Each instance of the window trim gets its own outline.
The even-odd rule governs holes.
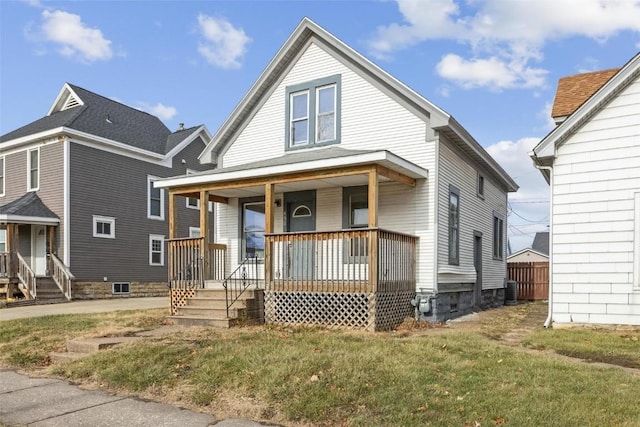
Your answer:
[[[1,167],[0,170],[0,197],[4,196],[5,194],[6,170],[6,156],[2,155],[0,158]]]
[[[239,210],[238,208],[238,230],[239,242],[240,246],[238,252],[238,258],[239,262],[245,261],[246,257],[246,241],[244,237],[244,206],[247,204],[258,204],[260,203],[265,204],[266,202],[264,196],[255,196],[257,197],[240,198],[238,201]],[[262,258],[258,258],[259,262],[263,262],[265,260]]]
[[[186,201],[185,204],[186,208],[197,210],[201,209],[200,208],[200,199],[198,198],[186,197]],[[190,169],[186,169],[186,175],[190,175],[195,173],[199,171]],[[191,206],[190,201],[191,200],[195,200],[196,204]]]
[[[492,245],[492,255],[494,260],[504,260],[505,234],[505,220],[505,216],[495,211],[494,210],[492,218],[493,218],[492,223],[493,232]],[[498,233],[496,230],[496,220],[498,225]]]
[[[486,179],[484,175],[479,172],[478,171],[476,184],[477,190],[477,195],[479,198],[484,200],[485,196],[486,183]]]
[[[131,292],[130,286],[130,282],[112,282],[112,295],[129,295]],[[122,285],[126,285],[127,289],[127,291],[123,291],[121,290],[117,292],[116,291],[115,287],[119,284],[122,289]]]
[[[448,264],[453,265],[460,265],[460,207],[461,201],[460,194],[460,190],[451,184],[449,186],[449,191],[447,200],[448,226]],[[457,199],[457,206],[456,210],[457,224],[452,224],[451,207],[451,202],[453,194]],[[453,243],[453,230],[456,229],[456,241]],[[452,253],[452,249],[455,242],[455,257]]]
[[[160,194],[160,216],[153,215],[151,211],[152,191],[154,189],[153,184],[154,181],[159,179],[159,177],[147,175],[147,219],[159,220],[164,221],[165,217],[164,216],[165,206],[164,201],[164,189],[159,188]]]
[[[338,74],[285,87],[285,151],[309,148],[340,143],[341,137],[341,75]],[[333,139],[322,141],[316,141],[317,134],[318,100],[318,90],[330,86],[335,86],[334,111],[334,124],[335,134]],[[292,113],[291,104],[294,94],[307,92],[308,96],[307,102],[308,106],[307,116],[308,124],[308,135],[306,144],[293,145],[291,142],[291,127],[292,123],[291,116]]]
[[[354,230],[368,228],[368,224],[351,224],[351,209],[350,198],[355,195],[364,195],[367,202],[367,210],[368,208],[368,185],[360,186],[343,187],[342,196],[342,225],[344,230]],[[364,255],[354,254],[352,243],[346,240],[345,239],[343,249],[344,257],[344,263],[349,263],[353,262],[360,263],[368,263],[368,244],[365,243],[366,248],[363,248]]]
[[[164,245],[165,239],[165,235],[149,234],[149,266],[164,266],[165,254]],[[153,241],[161,241],[160,252],[159,250],[160,256],[160,263],[153,263],[153,254],[158,252],[153,250]]]
[[[98,215],[93,215],[93,237],[100,238],[106,238],[115,239],[115,226],[116,218]],[[99,222],[109,223],[111,225],[110,230],[110,234],[99,234],[97,231],[97,223]]]
[[[6,228],[0,228],[0,235],[2,235],[2,238],[0,238],[0,245],[1,243],[4,247],[4,250],[0,252],[7,252],[7,239]]]
[[[39,147],[37,148],[27,150],[27,192],[35,191],[39,190],[41,161],[40,160],[40,151]],[[38,163],[36,171],[37,171],[37,185],[33,187],[31,177],[32,169],[31,152],[37,152],[37,163]]]
[[[200,232],[200,227],[189,226],[189,231],[188,229],[189,234],[189,238],[197,238],[202,237],[201,230]],[[198,237],[192,236],[197,229],[198,235]]]

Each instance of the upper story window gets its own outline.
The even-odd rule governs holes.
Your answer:
[[[449,213],[448,226],[449,230],[448,235],[448,264],[459,265],[459,246],[460,226],[459,222],[460,214],[460,193],[459,189],[451,185],[449,187]]]
[[[4,157],[0,157],[0,196],[4,196],[5,190],[5,184],[4,186],[5,180],[5,172]]]
[[[340,125],[341,75],[336,75],[292,86],[286,87],[286,133],[287,149],[294,149],[320,145],[340,143]]]
[[[30,191],[38,190],[39,186],[39,149],[28,150],[28,158],[27,156],[28,163],[27,167],[28,171],[28,177],[27,190]]]
[[[148,184],[148,219],[155,219],[164,220],[164,194],[163,190],[159,188],[155,188],[153,183],[158,178],[151,176],[147,176]]]
[[[485,178],[482,174],[478,173],[477,178],[477,194],[480,198],[484,199],[485,193]]]
[[[115,218],[95,215],[93,217],[93,237],[110,238],[115,238]]]

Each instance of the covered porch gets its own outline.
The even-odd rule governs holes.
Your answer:
[[[264,289],[264,318],[267,323],[294,325],[318,325],[375,330],[392,329],[414,312],[410,302],[416,292],[416,261],[418,253],[418,237],[412,234],[379,228],[380,186],[390,182],[413,190],[417,181],[427,177],[427,171],[387,151],[358,151],[330,148],[308,153],[295,153],[261,162],[159,181],[159,186],[167,188],[169,193],[169,275],[173,310],[186,302],[196,289],[216,283],[225,290],[229,308],[247,288]],[[200,212],[201,237],[179,239],[175,206],[180,197],[198,198],[202,207],[211,201],[224,207],[226,215],[234,211],[240,225],[235,239],[213,243],[209,241],[210,227],[205,209]],[[316,199],[316,192],[333,192],[342,196],[347,215],[325,215],[328,208]]]

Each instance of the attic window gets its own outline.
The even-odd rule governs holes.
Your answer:
[[[81,105],[78,99],[72,95],[69,95],[66,100],[61,110],[63,111],[69,109],[76,107],[80,105]]]

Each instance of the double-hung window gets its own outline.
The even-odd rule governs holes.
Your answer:
[[[6,246],[6,229],[0,229],[0,252],[6,252],[7,247]]]
[[[164,235],[155,235],[151,234],[149,237],[149,265],[154,266],[164,266]]]
[[[367,228],[369,219],[368,200],[368,186],[359,186],[355,187],[343,187],[343,229],[350,229]],[[368,249],[367,237],[353,236],[350,240],[349,245],[345,248],[350,260],[358,262],[365,262]]]
[[[264,258],[265,240],[265,204],[264,200],[247,199],[241,200],[241,220],[242,258]]]
[[[459,251],[460,229],[460,193],[459,189],[451,185],[449,187],[449,200],[448,237],[448,263],[454,265],[459,265]]]
[[[294,149],[312,146],[339,143],[340,139],[341,75],[336,75],[286,87],[286,131],[287,149]]]
[[[186,200],[186,207],[189,208],[195,209],[199,209],[200,205],[200,201],[199,198],[187,197]],[[186,171],[186,175],[188,175],[196,173],[196,171],[188,169]]]
[[[28,150],[28,178],[27,191],[33,191],[38,190],[39,186],[39,149]]]
[[[499,260],[503,260],[504,250],[504,218],[501,214],[494,212],[493,217],[493,258]]]
[[[5,190],[5,162],[4,157],[0,156],[0,196],[4,196]]]
[[[149,176],[147,177],[148,185],[148,218],[153,219],[164,220],[164,193],[162,189],[154,187],[154,181],[158,178]]]

